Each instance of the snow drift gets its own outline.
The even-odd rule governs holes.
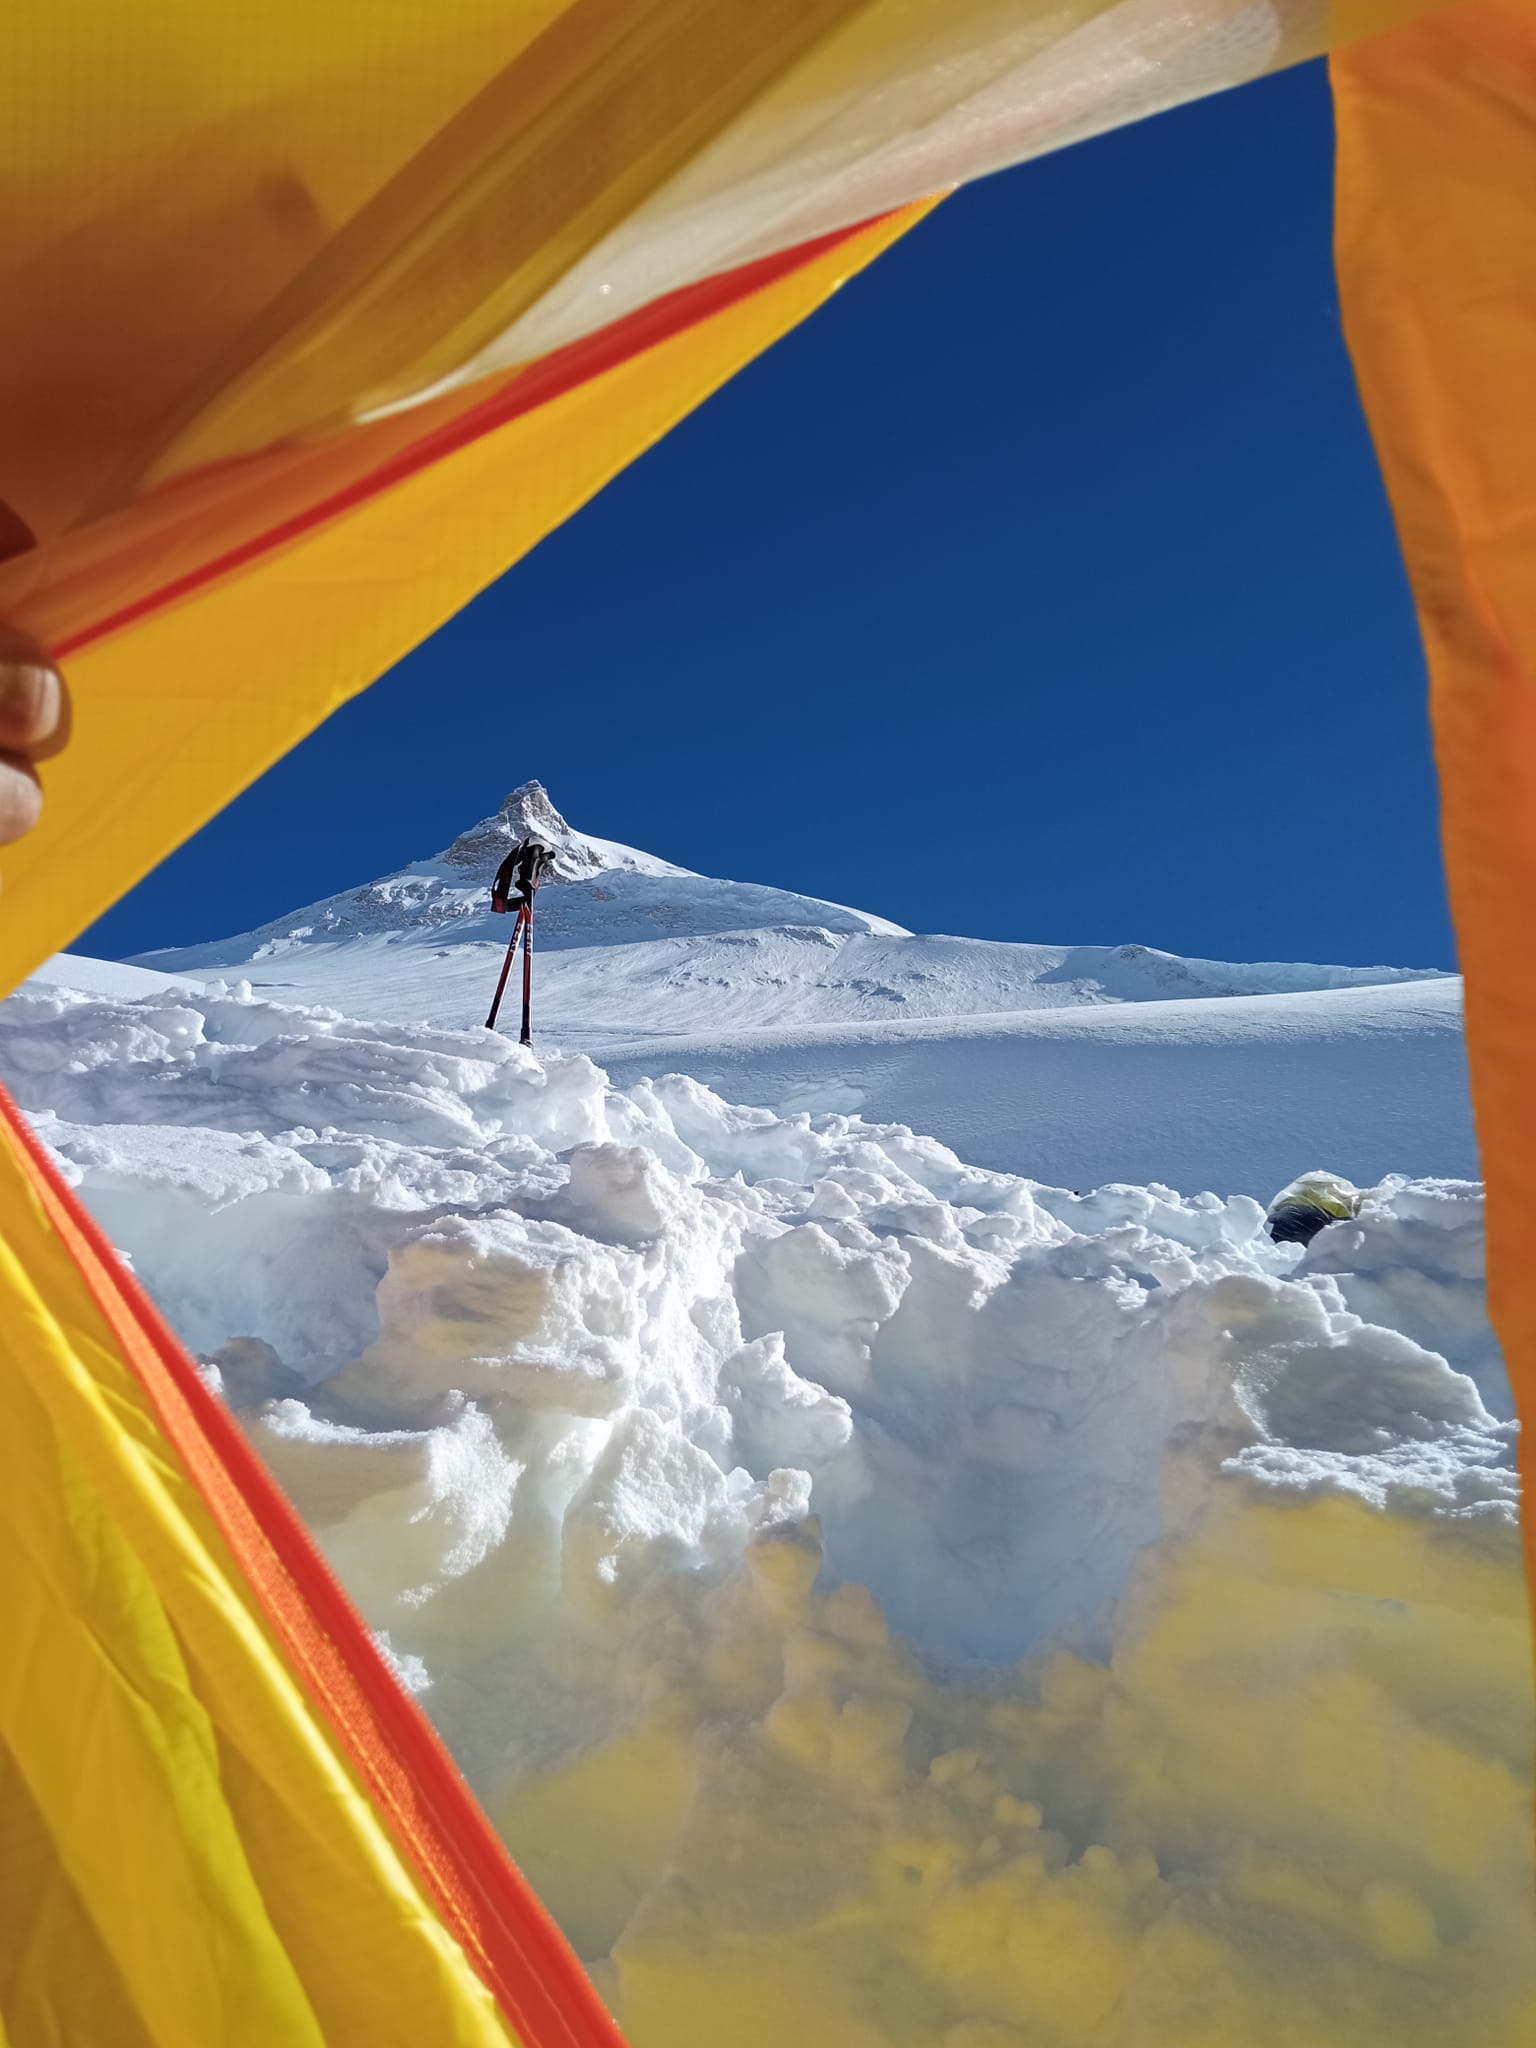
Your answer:
[[[639,2047],[856,2048],[1353,2048],[1524,2043],[1536,1984],[1530,1914],[1529,1656],[1507,1391],[1482,1308],[1480,1191],[1461,1181],[1384,1179],[1359,1217],[1300,1252],[1267,1243],[1257,1188],[1220,1196],[1122,1184],[1079,1195],[973,1165],[895,1122],[735,1108],[692,1077],[613,1084],[585,1056],[537,1058],[490,1034],[357,1022],[220,987],[123,999],[36,988],[0,1009],[0,1066],[81,1192],[237,1407]]]

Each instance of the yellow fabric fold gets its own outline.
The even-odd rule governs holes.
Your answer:
[[[443,622],[724,381],[810,312],[918,217],[910,211],[843,244],[753,296],[477,440],[238,573],[71,656],[68,667],[76,711],[72,745],[45,770],[46,803],[41,828],[0,857],[0,987],[9,988],[58,949],[317,724]]]
[[[1536,1483],[1536,1295],[1528,1252],[1536,1218],[1536,955],[1531,942],[1531,909],[1536,900],[1536,408],[1531,393],[1536,354],[1536,19],[1523,0],[1463,0],[1463,4],[1333,59],[1338,135],[1338,264],[1347,335],[1398,526],[1428,654],[1447,875],[1466,987],[1466,1025],[1475,1114],[1488,1192],[1488,1299],[1522,1413],[1526,1486]],[[1536,1588],[1536,1514],[1525,1517],[1529,1579]]]
[[[503,2048],[511,2041],[489,1993],[437,1917],[295,1678],[204,1504],[170,1448],[67,1247],[52,1228],[7,1135],[0,1130],[0,1634],[0,2013],[15,2048],[71,2043],[164,2048],[370,2048],[392,2039]]]

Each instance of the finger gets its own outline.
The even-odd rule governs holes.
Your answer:
[[[0,749],[36,760],[52,757],[68,742],[71,704],[63,680],[46,651],[36,642],[10,628],[0,627]]]
[[[0,844],[8,844],[23,837],[36,826],[41,813],[42,793],[38,777],[28,761],[0,752]]]

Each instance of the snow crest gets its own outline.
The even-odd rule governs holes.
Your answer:
[[[555,856],[539,900],[539,946],[613,946],[673,935],[708,935],[761,925],[819,926],[845,934],[902,935],[902,928],[868,914],[768,886],[710,879],[629,846],[576,832],[555,808],[543,786],[535,780],[512,790],[497,811],[458,837],[444,852],[353,891],[342,892],[234,937],[147,954],[141,965],[174,972],[253,966],[262,974],[299,974],[318,965],[325,976],[356,947],[418,945],[438,960],[446,942],[455,949],[506,946],[504,922],[490,911],[490,882],[510,846],[531,835],[550,847]],[[398,982],[402,959],[394,952],[383,978]],[[478,988],[480,962],[473,963],[469,975]],[[441,971],[431,974],[441,998]]]
[[[584,1055],[539,1058],[489,1033],[370,1023],[256,999],[244,985],[126,1000],[37,987],[0,1009],[0,1066],[65,1170],[233,1403],[640,2048],[732,2043],[884,2048],[1169,2048],[1195,2040],[1345,2048],[1517,2042],[1536,1987],[1529,1923],[1529,1664],[1508,1389],[1483,1312],[1480,1189],[1393,1176],[1306,1252],[1268,1243],[1260,1200],[1122,1185],[1079,1194],[975,1167],[900,1124],[740,1108],[677,1074],[618,1088]]]

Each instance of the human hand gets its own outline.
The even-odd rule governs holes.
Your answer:
[[[69,696],[61,675],[44,649],[25,634],[0,625],[0,845],[20,839],[38,823],[43,795],[35,765],[60,751],[68,740],[71,720]]]

